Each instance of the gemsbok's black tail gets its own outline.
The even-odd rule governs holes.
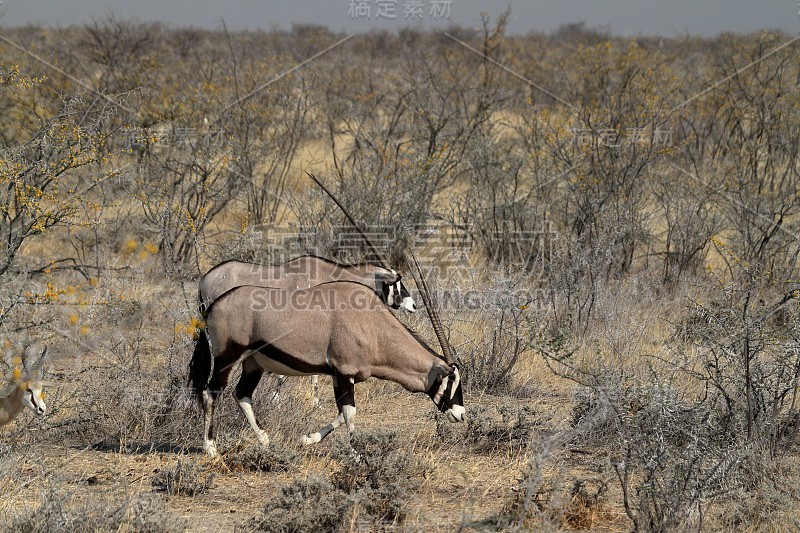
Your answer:
[[[199,315],[203,320],[206,318],[208,307],[205,303],[202,293],[199,289],[198,292],[198,311]]]
[[[189,377],[188,384],[195,394],[198,401],[202,404],[202,392],[207,389],[212,370],[212,356],[209,341],[207,337],[205,328],[201,328],[199,335],[196,341],[193,355],[189,367]]]

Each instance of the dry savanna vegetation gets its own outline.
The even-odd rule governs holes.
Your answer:
[[[0,519],[3,529],[31,531],[265,530],[269,531],[704,530],[775,530],[800,528],[800,459],[798,455],[800,354],[800,65],[790,36],[768,32],[700,38],[620,38],[574,24],[551,34],[508,35],[502,16],[473,31],[374,33],[354,36],[298,70],[279,75],[346,36],[313,26],[261,32],[200,31],[108,18],[82,27],[6,29],[0,47],[0,343],[8,381],[15,357],[30,340],[48,344],[46,416],[24,412],[0,430]],[[408,274],[402,257],[412,248],[426,271],[448,335],[463,363],[467,422],[449,425],[424,395],[411,395],[390,382],[371,381],[356,387],[358,415],[351,453],[344,429],[316,446],[302,447],[300,437],[333,419],[335,408],[328,380],[321,380],[321,403],[315,407],[308,379],[263,379],[253,405],[272,442],[261,448],[229,393],[217,412],[220,460],[203,456],[199,410],[186,387],[187,367],[198,328],[197,280],[209,267],[231,258],[272,264],[308,252],[350,263],[372,258],[334,204],[303,173],[310,170],[330,187],[397,268]],[[397,316],[435,344],[425,311]]]

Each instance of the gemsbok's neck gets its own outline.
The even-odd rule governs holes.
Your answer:
[[[374,376],[396,382],[411,392],[427,392],[430,385],[429,381],[432,369],[436,366],[446,366],[445,362],[438,357],[427,347],[418,340],[398,322],[398,328],[388,333],[387,338],[383,340],[382,346],[386,347],[384,356],[373,371]]]

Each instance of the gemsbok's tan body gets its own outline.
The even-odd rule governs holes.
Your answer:
[[[371,377],[396,382],[411,392],[426,392],[453,423],[463,421],[464,411],[459,368],[455,361],[447,362],[403,325],[369,287],[355,282],[336,281],[301,290],[292,290],[245,286],[232,289],[216,299],[206,312],[206,327],[196,344],[190,367],[190,381],[204,410],[204,449],[211,455],[217,455],[213,435],[214,406],[235,367],[242,364],[242,374],[235,390],[235,396],[245,416],[263,444],[268,444],[269,438],[256,422],[251,405],[252,394],[264,371],[294,376],[325,374],[333,376],[338,415],[333,422],[320,430],[304,437],[306,444],[317,443],[344,422],[352,432],[355,413],[354,385]]]
[[[383,302],[393,309],[402,309],[412,313],[416,311],[416,304],[396,271],[390,268],[370,263],[362,263],[346,265],[313,255],[303,255],[278,265],[265,265],[231,260],[220,263],[210,269],[200,280],[199,289],[200,315],[205,316],[208,308],[219,296],[236,287],[246,285],[296,290],[309,288],[324,283],[334,281],[355,281],[370,287]],[[318,406],[318,375],[311,376],[313,403]],[[279,374],[279,386],[284,382],[285,376]],[[275,389],[273,399],[277,399],[279,392]]]

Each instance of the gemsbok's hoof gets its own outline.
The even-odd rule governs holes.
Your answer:
[[[302,436],[302,443],[305,445],[310,445],[319,443],[322,439],[321,434],[318,432],[313,434]]]
[[[207,441],[204,445],[203,450],[207,454],[209,458],[217,458],[219,455],[215,443],[212,441]]]

